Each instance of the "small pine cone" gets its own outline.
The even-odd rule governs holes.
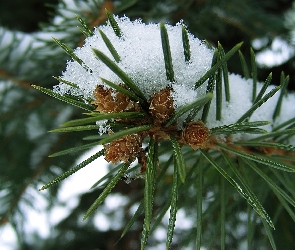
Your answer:
[[[198,120],[200,121],[194,122],[196,121],[190,122],[188,123],[182,132],[182,138],[185,144],[189,145],[195,150],[199,148],[205,148],[207,144],[210,133],[210,131],[205,125],[202,121]]]
[[[135,159],[142,150],[141,145],[142,147],[142,139],[143,141],[141,134],[130,134],[117,139],[106,145],[104,145],[105,150],[106,148],[105,159],[106,161],[111,162],[115,164],[119,161],[125,162],[126,163]]]
[[[97,108],[94,110],[104,113],[112,113],[128,111],[139,111],[140,109],[139,105],[135,102],[130,100],[129,97],[122,93],[110,88],[107,88],[102,85],[98,85],[95,90],[94,94],[95,100],[91,103],[97,105]]]
[[[151,99],[150,101],[150,105],[149,109],[150,113],[154,119],[154,123],[158,125],[161,124],[165,123],[171,116],[174,112],[175,111],[173,105],[173,99],[170,94],[171,94],[172,88],[168,87],[164,88],[166,89],[163,89],[159,92],[154,94]]]

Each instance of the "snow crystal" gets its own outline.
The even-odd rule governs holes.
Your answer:
[[[100,126],[98,127],[98,131],[100,136],[108,132],[111,128],[109,124],[107,124],[108,120],[104,119],[106,120],[102,120],[96,121],[96,125]]]

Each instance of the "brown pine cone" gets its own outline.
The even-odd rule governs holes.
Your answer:
[[[170,94],[171,94],[172,88],[168,87],[164,88],[166,89],[163,89],[159,92],[154,94],[150,101],[150,105],[149,109],[150,113],[154,119],[154,123],[157,125],[165,123],[171,116],[174,112],[175,111],[173,105],[173,99]]]
[[[95,100],[91,103],[97,105],[97,108],[94,110],[104,113],[114,113],[128,111],[139,111],[140,109],[139,105],[124,94],[113,89],[105,87],[102,85],[98,85],[95,90],[94,94]]]
[[[142,139],[143,141],[141,134],[130,134],[117,139],[106,145],[103,146],[106,150],[105,156],[105,160],[114,164],[115,164],[119,161],[121,161],[127,163],[127,162],[135,160],[135,159],[139,154],[142,150],[141,145],[142,147]]]
[[[194,121],[187,124],[182,132],[182,138],[185,144],[189,145],[195,150],[199,148],[205,148],[208,141],[208,139],[210,135],[210,131],[201,120],[200,120],[196,122]]]

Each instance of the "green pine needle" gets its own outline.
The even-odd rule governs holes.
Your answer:
[[[239,150],[234,149],[230,147],[217,143],[217,144],[219,148],[227,151],[249,160],[263,164],[271,167],[276,168],[283,171],[290,172],[295,172],[295,166],[293,166],[289,164],[281,162],[275,160],[270,157],[263,156],[259,155],[249,154]]]
[[[263,178],[273,191],[275,194],[278,193],[294,208],[295,208],[295,199],[291,197],[280,187],[266,174],[261,170],[261,168],[256,165],[255,162],[251,161],[252,160],[243,159],[259,176]]]
[[[250,77],[249,69],[244,56],[240,50],[238,51],[241,65],[244,77],[246,78],[244,79],[249,79]]]
[[[176,220],[177,209],[178,195],[178,178],[181,177],[178,173],[179,168],[178,167],[174,167],[174,171],[173,178],[171,194],[170,214],[167,232],[166,246],[166,250],[168,250],[170,249],[173,237],[175,224]],[[174,162],[175,160],[175,164],[179,165],[178,160],[175,155]]]
[[[209,40],[204,40],[205,44],[208,49],[213,49],[213,47],[210,43],[210,42],[207,41]]]
[[[105,138],[99,141],[99,144],[104,144],[109,143],[114,140],[122,137],[129,134],[135,134],[142,131],[148,130],[153,126],[151,125],[143,125],[141,126],[140,126],[128,129],[122,130],[113,134],[112,134]]]
[[[191,57],[190,43],[189,42],[188,33],[185,27],[183,25],[182,27],[182,37],[183,47],[185,59],[186,62],[189,62]]]
[[[242,175],[238,169],[230,159],[228,155],[223,152],[222,151],[222,155],[226,161],[228,165],[241,183],[244,187],[247,194],[251,199],[251,201],[247,201],[249,205],[251,205],[257,213],[260,216],[266,220],[269,225],[273,228],[274,228],[274,225],[270,217],[267,213],[257,197],[254,193],[244,177]]]
[[[273,114],[273,118],[274,120],[280,115],[281,109],[283,98],[287,90],[287,86],[289,81],[289,77],[287,75],[286,79],[283,71],[281,74],[280,84],[281,88],[281,92],[277,102],[275,110]]]
[[[184,183],[186,178],[186,167],[184,162],[183,155],[181,151],[181,148],[179,143],[175,137],[171,135],[170,138],[170,139],[172,143],[174,155],[175,162],[175,166],[173,166],[178,168],[178,170],[180,179],[182,183]]]
[[[98,125],[87,125],[83,126],[77,126],[71,127],[59,128],[48,131],[50,132],[74,132],[83,131],[92,130],[96,130],[98,129]]]
[[[106,14],[109,22],[111,26],[113,29],[113,30],[117,37],[122,37],[123,34],[118,24],[111,13],[106,9],[105,10]]]
[[[256,134],[266,134],[268,133],[267,130],[262,129],[258,128],[229,128],[229,129],[225,126],[218,128],[220,129],[213,130],[211,135],[215,135],[214,136],[219,134],[228,135],[239,133]]]
[[[216,74],[212,74],[209,78],[207,86],[206,93],[213,93],[215,87],[216,81]],[[205,123],[207,119],[209,113],[211,102],[211,100],[209,100],[204,106],[201,120]],[[218,50],[215,50],[212,60],[211,67],[213,67],[216,63],[219,55]]]
[[[258,102],[263,96],[268,87],[269,86],[272,79],[272,73],[270,73],[265,81],[265,82],[259,93],[256,97],[256,98],[253,103],[254,104]]]
[[[101,29],[98,29],[100,34],[108,49],[117,63],[118,62],[120,61],[120,57],[116,50],[111,42],[105,34]]]
[[[83,220],[86,220],[97,208],[105,199],[115,186],[118,182],[123,176],[127,170],[129,166],[129,164],[125,163],[118,172],[111,180],[100,195],[99,196],[90,207],[85,214],[83,218]]]
[[[247,241],[248,249],[250,250],[252,245],[254,235],[255,231],[256,223],[258,214],[256,213],[253,214],[253,210],[252,210],[250,205],[248,203],[247,210],[247,231],[248,229],[247,237]]]
[[[225,177],[224,179],[221,175],[220,177],[219,189],[220,191],[220,230],[220,243],[221,247],[220,248],[221,250],[225,250],[226,227],[226,204],[227,200],[225,186]]]
[[[102,150],[98,152],[71,169],[65,172],[61,175],[56,178],[48,183],[49,184],[44,185],[43,187],[39,189],[39,191],[44,190],[60,182],[65,179],[71,175],[75,173],[95,160],[101,156],[104,155],[105,151],[105,149],[102,149]]]
[[[196,249],[199,250],[201,249],[202,244],[202,238],[203,212],[202,204],[203,198],[203,167],[202,163],[197,165],[198,169],[197,190],[196,205],[197,218],[196,227],[197,230],[196,235]]]
[[[216,120],[221,120],[222,116],[222,68],[220,68],[222,67],[218,68],[216,76]]]
[[[58,77],[53,76],[54,80],[55,78],[56,80],[66,84],[70,86],[75,88],[79,88],[77,84],[71,82]]]
[[[104,182],[105,181],[111,179],[120,168],[123,167],[124,163],[122,163],[109,170],[109,172],[101,178],[90,187],[90,189],[92,189],[98,186]]]
[[[277,249],[275,243],[274,239],[272,235],[272,233],[270,229],[270,226],[268,224],[267,225],[263,219],[262,221],[263,225],[265,229],[267,235],[270,243],[272,247],[273,250],[276,250]]]
[[[156,171],[157,164],[155,164],[156,148],[155,144],[156,144],[155,140],[151,137],[149,144],[147,157],[146,174],[145,178],[144,197],[144,216],[145,214],[141,242],[141,249],[144,249],[149,235],[150,228],[152,217],[153,206],[154,194],[154,186]]]
[[[259,134],[263,134],[267,133],[267,131],[263,129],[257,128],[256,127],[268,125],[270,123],[267,121],[257,121],[255,122],[246,122],[236,123],[228,125],[221,126],[212,128],[211,131],[211,135],[215,135],[224,134],[228,135],[238,133],[244,133]]]
[[[142,99],[137,96],[132,92],[123,87],[108,80],[103,78],[100,78],[103,82],[119,92],[124,94],[128,96],[131,100],[138,102],[139,102],[144,105],[145,103]]]
[[[144,204],[142,200],[134,215],[132,216],[130,220],[125,227],[122,233],[120,238],[122,238],[127,232],[131,227],[140,214],[142,213]],[[160,173],[156,178],[156,184],[158,184],[163,178],[166,172],[166,171],[171,164],[173,157],[171,156],[162,169]],[[162,217],[160,216],[162,213],[161,211],[157,213],[159,215],[151,228],[150,231],[151,232],[155,229],[162,219],[168,209],[169,205],[169,203],[168,202],[168,206],[164,212]]]
[[[86,136],[81,139],[87,141],[91,140],[95,140],[96,141],[103,138],[109,136],[106,134],[100,136],[99,134],[95,134],[95,135]]]
[[[295,222],[295,213],[293,208],[291,208],[284,198],[276,191],[274,189],[273,191],[277,197],[281,204],[285,209],[288,213],[294,222]]]
[[[229,74],[228,70],[227,63],[224,63],[222,66],[223,77],[224,81],[224,85],[226,101],[229,102],[230,100],[230,93],[229,78]],[[220,59],[225,56],[225,52],[221,44],[218,41],[218,52],[219,50]]]
[[[130,118],[138,118],[146,116],[146,114],[145,113],[135,112],[129,112],[111,113],[101,113],[95,112],[94,115],[96,116],[79,119],[68,121],[62,124],[61,125],[61,126],[66,127],[76,126],[86,124],[95,122],[101,120],[110,119],[121,118],[119,119]]]
[[[280,89],[280,86],[278,86],[274,88],[267,94],[254,104],[252,106],[249,110],[245,112],[237,122],[242,122],[249,118],[256,109],[258,108],[269,99]]]
[[[60,100],[62,101],[78,107],[85,110],[89,111],[93,111],[94,110],[94,106],[89,104],[87,104],[84,102],[79,101],[73,97],[61,95],[52,91],[52,90],[39,86],[34,85],[30,85],[34,88],[41,91],[42,92],[50,96]]]
[[[290,126],[294,125],[295,121],[295,117],[293,118],[292,118],[288,120],[273,128],[273,132],[274,132],[283,128],[289,125],[292,125]]]
[[[86,65],[74,52],[74,50],[64,43],[63,43],[58,40],[54,38],[52,39],[68,54],[71,58],[77,62],[84,68],[87,70],[91,71],[91,69],[89,69]]]
[[[122,239],[126,234],[132,226],[136,220],[142,213],[144,208],[144,204],[142,200],[141,202],[134,214],[132,216],[128,223],[126,225],[122,233],[121,234],[120,239]]]
[[[170,201],[163,201],[164,205],[159,209],[156,215],[156,219],[153,224],[151,228],[150,233],[152,233],[159,225],[163,220],[163,219],[169,208],[170,206],[171,208],[171,201],[172,197],[168,200]],[[158,180],[162,179],[160,177],[166,170],[170,165],[171,163],[174,158],[172,155],[165,165],[158,178],[156,179]],[[188,178],[190,178],[194,171],[193,171],[197,165],[197,164],[194,164],[194,167],[191,168],[187,175]],[[179,185],[178,186],[178,192],[179,194],[182,189],[183,191],[184,185],[186,183],[179,183],[179,181],[178,180]],[[174,170],[175,172],[175,167]],[[198,161],[196,162],[198,163]]]
[[[175,82],[174,76],[174,72],[173,68],[171,52],[170,48],[169,39],[166,27],[165,26],[163,23],[160,23],[160,25],[161,39],[163,52],[165,65],[167,80],[168,80],[172,83]]]
[[[252,98],[252,102],[254,102],[256,98],[257,86],[257,66],[256,61],[255,54],[252,48],[250,49],[251,65],[251,70],[252,70],[251,74],[253,81],[253,85]]]
[[[295,134],[295,130],[294,128],[292,129],[287,129],[271,132],[265,135],[260,136],[252,139],[250,139],[250,141],[254,141],[263,140],[276,137],[283,135],[292,136]]]
[[[90,30],[87,24],[86,23],[81,17],[77,16],[76,17],[78,21],[79,21],[82,26],[83,27],[78,27],[80,30],[85,36],[85,37],[89,37],[94,35],[94,32]]]
[[[196,82],[195,87],[196,89],[202,85],[211,75],[215,73],[218,68],[220,67],[226,62],[239,50],[243,43],[243,42],[236,44],[228,53],[226,53],[224,57],[223,57],[209,70]]]
[[[169,209],[171,202],[171,200],[167,200],[169,201],[165,201],[163,205],[161,207],[157,212],[156,214],[156,218],[152,225],[150,232],[150,234],[155,230],[156,230],[158,226],[162,223],[164,217],[167,213]]]
[[[182,115],[189,111],[190,111],[199,107],[202,107],[209,101],[213,98],[213,94],[211,93],[207,93],[206,95],[187,105],[178,110],[168,121],[166,124],[166,126],[168,126],[172,124],[174,122]]]
[[[154,189],[153,185],[155,177],[156,171],[156,165],[154,164],[155,150],[155,144],[156,144],[155,140],[151,138],[149,145],[147,157],[146,174],[145,180],[144,199],[144,208],[145,218],[144,227],[148,232],[150,229],[150,225],[152,217],[153,203],[154,195],[153,193]]]
[[[201,152],[204,157],[209,161],[211,165],[215,167],[215,168],[236,190],[253,208],[256,212],[262,216],[261,213],[261,212],[258,208],[257,210],[256,203],[257,201],[252,199],[242,188],[224,169],[224,168],[215,161],[214,160],[209,154],[209,153],[202,149],[200,149]],[[273,224],[270,220],[269,224],[273,226]]]
[[[273,142],[268,142],[262,141],[264,142],[258,141],[241,141],[237,142],[234,142],[234,145],[250,146],[253,147],[269,147],[273,148],[282,149],[288,151],[295,151],[295,146],[291,145],[282,144]]]
[[[64,150],[57,152],[53,154],[49,155],[49,157],[55,157],[71,153],[87,149],[95,146],[100,145],[100,143],[96,141],[97,142],[88,143],[90,144],[85,144],[81,146],[74,147]]]

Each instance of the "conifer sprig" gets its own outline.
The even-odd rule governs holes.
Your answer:
[[[152,232],[160,223],[170,206],[170,215],[167,229],[166,250],[172,246],[179,201],[184,192],[188,191],[190,186],[198,188],[193,191],[198,200],[196,205],[197,217],[196,248],[200,249],[202,245],[202,228],[205,217],[202,207],[203,192],[207,192],[207,185],[211,185],[211,180],[218,180],[220,210],[219,217],[221,247],[226,248],[226,222],[227,214],[226,200],[230,198],[225,180],[238,192],[263,220],[264,226],[272,246],[276,247],[269,227],[274,228],[274,223],[263,206],[263,202],[245,175],[246,171],[240,169],[247,165],[270,185],[277,197],[282,200],[287,211],[295,204],[294,199],[268,177],[261,169],[271,167],[275,171],[294,173],[294,156],[295,146],[282,143],[284,136],[294,135],[294,117],[271,130],[267,129],[272,121],[256,120],[255,113],[264,103],[270,100],[282,88],[273,113],[273,121],[280,116],[289,78],[282,74],[281,85],[266,93],[272,78],[272,73],[268,76],[263,86],[258,82],[255,55],[251,49],[251,71],[248,67],[245,58],[239,50],[243,43],[236,44],[227,54],[220,43],[214,51],[206,49],[211,56],[207,69],[190,84],[176,82],[178,78],[186,78],[175,69],[173,65],[170,43],[173,38],[164,24],[160,22],[158,30],[160,37],[160,57],[152,62],[163,62],[156,70],[148,74],[164,73],[165,79],[159,77],[152,82],[145,72],[139,73],[139,77],[133,75],[137,70],[129,70],[132,65],[124,66],[127,56],[121,47],[130,37],[120,25],[123,21],[106,11],[110,28],[120,39],[112,40],[108,28],[90,31],[81,18],[82,32],[85,36],[100,35],[102,47],[106,46],[113,58],[109,58],[103,51],[91,47],[94,56],[101,67],[112,71],[120,80],[109,74],[106,79],[91,71],[98,81],[91,104],[88,98],[83,104],[83,96],[75,96],[77,89],[83,92],[83,86],[66,78],[57,78],[74,97],[54,92],[41,87],[34,87],[54,97],[85,109],[91,113],[85,113],[90,117],[64,122],[61,127],[50,132],[70,132],[97,129],[106,133],[83,138],[96,141],[55,153],[51,157],[67,154],[86,149],[95,145],[101,145],[105,148],[40,189],[44,189],[66,178],[98,157],[103,155],[107,161],[118,165],[92,186],[95,187],[108,179],[108,184],[86,213],[83,220],[90,216],[105,199],[124,174],[139,170],[139,175],[144,177],[143,199],[121,235],[122,238],[143,212],[144,214],[143,226],[141,238],[141,249],[144,249]],[[252,106],[238,115],[235,123],[227,123],[228,114],[226,108],[232,101],[235,94],[230,87],[235,87],[228,70],[227,62],[238,50],[245,78],[253,78],[250,102]],[[187,70],[196,60],[196,55],[192,54],[194,41],[189,39],[189,32],[182,26],[181,36],[182,70]],[[91,60],[85,64],[66,44],[56,41],[70,56],[86,69],[91,69]],[[157,200],[157,188],[170,199],[161,203],[157,203],[157,213],[154,204]],[[170,174],[168,191],[161,189],[163,177]],[[169,156],[169,160],[164,164],[160,157]],[[139,164],[130,169],[130,164],[136,160]],[[193,91],[193,98],[189,97],[189,101],[183,99]],[[134,47],[133,50],[142,53],[141,49]],[[207,81],[207,88],[200,87]],[[173,171],[165,171],[173,166]],[[211,105],[212,98],[217,102]],[[262,87],[257,94],[258,85]],[[143,70],[150,70],[145,65]],[[221,174],[216,178],[215,173]],[[144,77],[149,78],[141,82]]]

